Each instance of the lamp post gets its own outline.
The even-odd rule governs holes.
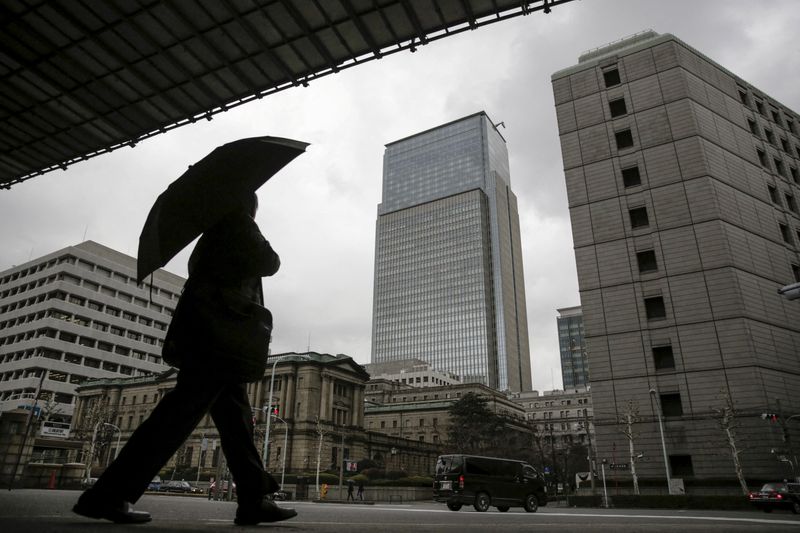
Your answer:
[[[288,442],[288,425],[285,420],[278,416],[271,413],[271,417],[275,417],[276,419],[284,424],[285,431],[284,440],[284,444],[282,452],[282,464],[281,485],[281,489],[283,489],[285,476],[286,464],[286,450]]]
[[[274,381],[276,366],[279,361],[288,357],[298,357],[306,359],[311,359],[308,355],[302,354],[286,354],[275,358],[272,367],[270,383],[270,388],[267,407],[271,409],[274,389]],[[269,457],[268,452],[271,416],[267,416],[267,421],[263,451],[262,456],[262,460],[264,464],[265,470],[267,467]]]
[[[670,471],[666,447],[665,441],[660,402],[658,398],[656,389],[652,388],[649,391],[656,404],[657,413],[660,433],[665,469],[665,473],[668,487],[668,494],[672,496],[672,488]]]

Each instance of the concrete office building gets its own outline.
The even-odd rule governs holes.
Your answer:
[[[586,387],[589,382],[589,375],[588,358],[584,338],[585,334],[581,306],[558,309],[557,323],[563,387],[565,390],[580,387]]]
[[[531,382],[524,283],[516,197],[511,190],[506,142],[486,114],[481,112],[386,145],[384,160],[382,202],[378,208],[375,265],[372,346],[373,364],[412,358],[424,360],[436,369],[458,375],[462,381],[481,383],[499,390],[530,390]]]
[[[0,412],[31,405],[41,385],[37,407],[54,422],[69,423],[73,412],[76,386],[88,379],[147,375],[164,371],[169,367],[161,363],[161,344],[185,279],[159,269],[154,275],[152,292],[149,285],[137,286],[135,281],[136,259],[91,241],[86,241],[0,272]]]
[[[430,363],[417,359],[392,361],[384,363],[375,363],[364,365],[365,370],[370,376],[370,380],[382,379],[416,387],[437,387],[445,385],[452,385],[461,383],[459,377],[454,374],[437,370],[431,367]]]
[[[800,115],[672,35],[648,31],[583,54],[577,64],[552,75],[586,335],[599,459],[611,457],[612,450],[628,447],[618,422],[627,412],[635,412],[635,446],[648,459],[637,466],[640,476],[665,479],[664,454],[672,477],[684,479],[687,490],[713,478],[736,482],[732,455],[714,412],[732,398],[744,474],[751,483],[793,477],[790,461],[795,453],[784,439],[780,422],[770,424],[758,415],[766,411],[779,412],[780,421],[800,412],[800,305],[777,295],[777,288],[800,279],[800,176]],[[788,425],[789,442],[800,442],[800,426]],[[659,436],[658,417],[664,419],[664,447]]]

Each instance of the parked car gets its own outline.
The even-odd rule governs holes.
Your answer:
[[[749,500],[755,507],[761,509],[765,512],[770,512],[774,509],[788,509],[796,514],[800,514],[800,483],[772,482],[763,485],[759,491],[749,492]]]
[[[89,478],[84,478],[81,480],[81,484],[82,488],[86,489],[90,488],[94,485],[97,480],[97,478],[93,477]]]
[[[149,484],[147,490],[150,491],[159,491],[162,482],[160,476],[156,476]]]
[[[176,481],[172,480],[161,484],[159,491],[164,492],[191,493],[193,492],[193,489],[189,482],[183,481]]]
[[[508,511],[510,507],[522,507],[528,512],[536,512],[539,506],[544,506],[548,503],[544,481],[534,467],[524,462],[510,459],[464,455],[445,455],[438,457],[433,487],[435,501],[445,502],[450,510],[457,511],[464,505],[473,505],[476,511],[483,512],[493,506],[502,512]]]

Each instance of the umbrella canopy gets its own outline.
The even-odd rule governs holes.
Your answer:
[[[240,204],[242,199],[253,193],[272,176],[305,150],[307,143],[284,138],[270,137],[257,137],[238,140],[221,146],[192,166],[160,195],[151,209],[140,236],[137,265],[137,281],[141,282],[148,275],[165,264],[192,241]]]

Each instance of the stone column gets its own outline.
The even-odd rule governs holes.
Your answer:
[[[328,421],[327,411],[328,409],[328,392],[329,381],[328,376],[323,374],[320,379],[321,379],[320,391],[319,412],[319,416],[321,421]]]
[[[295,379],[296,379],[294,374],[287,375],[286,391],[286,395],[285,416],[288,418],[294,418],[294,409],[296,402]]]

